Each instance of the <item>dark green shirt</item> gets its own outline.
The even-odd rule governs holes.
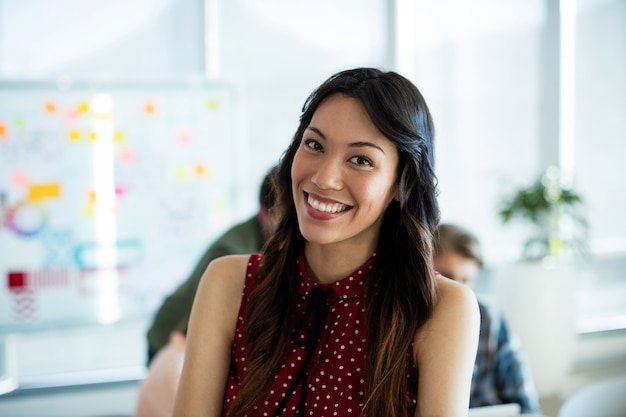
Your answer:
[[[222,256],[236,254],[251,254],[259,251],[263,244],[261,226],[255,215],[246,221],[234,226],[217,239],[205,252],[189,277],[173,293],[166,297],[156,314],[147,335],[149,347],[155,352],[167,344],[171,333],[190,313],[194,297],[201,278],[206,268],[212,260]]]

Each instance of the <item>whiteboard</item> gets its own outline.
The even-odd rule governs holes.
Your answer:
[[[0,272],[2,279],[0,290],[0,329],[98,322],[104,323],[151,314],[164,295],[185,278],[203,249],[241,213],[241,176],[238,170],[244,162],[237,155],[238,141],[235,127],[238,107],[233,90],[229,85],[204,81],[130,82],[81,82],[66,80],[0,83]]]

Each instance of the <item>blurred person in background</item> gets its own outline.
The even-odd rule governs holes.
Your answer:
[[[268,171],[263,180],[259,192],[259,207],[257,213],[247,220],[232,227],[219,237],[206,250],[190,275],[173,293],[167,296],[158,310],[147,333],[148,349],[148,363],[149,365],[155,354],[169,342],[171,333],[184,318],[189,316],[195,294],[204,271],[212,260],[225,255],[251,253],[259,251],[271,233],[273,226],[270,210],[274,203],[274,196],[270,179],[276,168],[274,167]]]
[[[510,403],[518,403],[523,414],[540,414],[539,404],[531,373],[517,339],[509,330],[505,319],[497,307],[478,296],[481,320],[478,350],[472,378],[470,407],[474,407]],[[436,271],[448,278],[472,287],[483,265],[483,259],[479,241],[475,235],[461,226],[450,224],[440,224],[435,235],[434,266]]]
[[[188,318],[186,316],[171,333],[167,344],[159,349],[150,364],[147,375],[140,383],[134,417],[171,417],[175,398],[179,382],[184,359]]]

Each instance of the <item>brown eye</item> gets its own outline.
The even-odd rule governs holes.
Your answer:
[[[322,145],[317,141],[312,139],[308,139],[304,141],[305,146],[318,151],[322,151],[323,149]]]
[[[373,166],[372,161],[368,158],[362,155],[353,156],[350,160],[357,165],[360,165]]]

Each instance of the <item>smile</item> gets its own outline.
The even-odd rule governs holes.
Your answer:
[[[316,210],[327,213],[338,213],[343,212],[349,210],[351,206],[339,203],[326,203],[319,201],[315,199],[309,194],[307,194],[307,200],[308,204]]]

